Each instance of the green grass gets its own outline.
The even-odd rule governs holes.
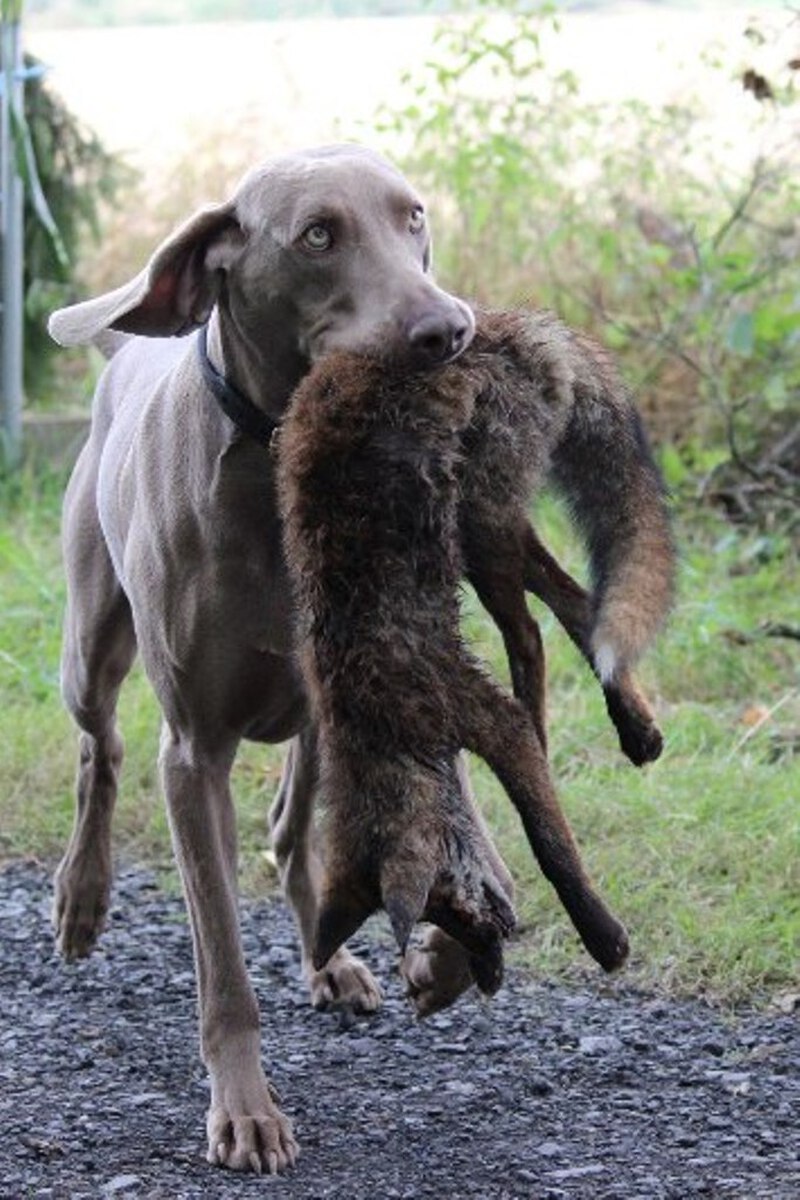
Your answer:
[[[594,876],[631,931],[633,947],[632,972],[640,982],[730,1001],[797,986],[800,968],[800,650],[796,641],[767,638],[761,632],[764,621],[798,621],[798,562],[785,540],[738,534],[708,513],[689,509],[678,518],[681,567],[678,603],[666,632],[640,671],[667,739],[661,760],[639,771],[621,756],[597,686],[549,613],[542,618],[549,658],[551,759],[560,794]],[[475,764],[476,785],[519,885],[518,904],[527,932],[523,957],[535,969],[567,971],[582,967],[573,932],[554,907],[551,895],[534,867],[503,791],[482,764]],[[496,666],[501,667],[492,628],[473,601],[469,603],[469,630]],[[564,524],[548,512],[547,535],[570,562]]]
[[[659,763],[638,771],[621,756],[596,683],[548,612],[540,613],[549,660],[551,759],[560,794],[594,877],[630,928],[635,953],[627,977],[647,986],[705,995],[728,1003],[796,989],[800,954],[800,652],[797,641],[760,636],[763,621],[798,621],[798,564],[791,547],[777,535],[738,534],[711,514],[687,506],[677,522],[682,559],[680,593],[671,624],[641,671],[667,737],[666,749]],[[0,858],[31,856],[54,863],[71,829],[76,735],[58,697],[59,628],[64,597],[58,542],[58,515],[63,479],[30,472],[0,486]],[[476,790],[518,885],[517,902],[524,933],[518,953],[539,974],[567,976],[592,969],[554,895],[535,868],[511,805],[489,772],[476,763]],[[159,717],[146,681],[137,668],[124,688],[120,721],[128,745],[116,825],[116,854],[168,868],[171,849],[155,769]],[[244,746],[235,770],[245,889],[253,893],[276,884],[267,859],[266,811],[280,772],[281,748]],[[464,610],[469,636],[499,673],[506,674],[495,630],[468,594]],[[558,510],[546,505],[537,524],[568,566],[579,573],[582,559]]]

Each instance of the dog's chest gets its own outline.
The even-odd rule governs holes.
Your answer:
[[[135,564],[132,601],[146,624],[145,612],[163,611],[170,634],[169,655],[181,663],[206,648],[218,651],[221,646],[234,657],[248,650],[288,656],[292,648],[292,613],[291,592],[284,560],[280,524],[268,452],[255,445],[234,443],[215,456],[187,455],[168,471],[151,462],[148,485],[134,500],[125,561]]]

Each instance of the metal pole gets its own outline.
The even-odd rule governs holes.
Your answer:
[[[3,20],[2,27],[3,93],[0,120],[0,186],[2,197],[2,318],[0,336],[0,411],[6,460],[15,465],[21,457],[22,441],[23,367],[23,185],[16,168],[15,141],[11,118],[12,103],[19,118],[23,119],[23,90],[20,24],[18,20]]]

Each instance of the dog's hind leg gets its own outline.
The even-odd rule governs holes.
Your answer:
[[[313,728],[309,726],[290,743],[280,785],[270,815],[272,839],[284,893],[295,917],[300,934],[304,974],[308,983],[312,1005],[319,1010],[335,1006],[366,1013],[376,1011],[382,1000],[381,990],[367,967],[344,947],[340,947],[320,970],[314,968],[312,954],[324,872],[316,845],[313,812],[318,777],[316,739]]]
[[[115,575],[97,518],[94,501],[94,474],[88,454],[77,468],[65,500],[63,536],[68,592],[62,659],[62,690],[65,703],[81,731],[75,818],[70,840],[54,880],[53,924],[59,949],[68,960],[88,955],[102,931],[108,907],[111,882],[111,823],[123,750],[122,740],[116,729],[116,703],[119,689],[135,657],[136,643],[129,605]]]

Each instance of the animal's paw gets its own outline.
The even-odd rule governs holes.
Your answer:
[[[625,725],[617,724],[620,745],[623,752],[635,766],[642,766],[659,758],[663,749],[663,736],[659,728],[654,721],[640,720],[632,717]]]
[[[515,927],[516,917],[510,900],[495,874],[491,858],[482,842],[465,854],[463,842],[452,848],[445,865],[429,894],[423,915],[465,948],[470,976],[481,992],[492,996],[499,988],[504,977],[503,944]]]
[[[400,971],[405,981],[407,994],[418,1018],[425,1018],[453,1004],[474,982],[470,964],[470,955],[464,947],[437,927],[429,927],[419,945],[409,947],[400,964]]]
[[[110,869],[87,856],[73,857],[68,851],[57,870],[54,882],[54,896],[52,910],[52,923],[58,950],[68,960],[74,960],[90,954],[104,928],[109,905],[111,878]]]
[[[236,1095],[237,1089],[229,1089],[226,1103],[212,1103],[207,1119],[208,1149],[207,1158],[210,1163],[226,1167],[232,1170],[276,1174],[294,1165],[299,1153],[299,1149],[293,1135],[291,1122],[279,1109],[275,1092],[261,1072],[260,1079],[254,1088],[244,1088]]]
[[[383,999],[380,987],[367,967],[343,946],[336,951],[322,968],[317,970],[309,963],[306,970],[312,1006],[319,1010],[334,1008],[346,1009],[355,1013],[368,1014],[378,1010]]]
[[[622,675],[618,683],[608,685],[604,688],[607,711],[617,731],[622,751],[634,765],[641,766],[658,759],[663,749],[663,737],[649,705],[634,683],[632,675]]]
[[[594,910],[591,919],[579,932],[588,951],[606,972],[611,973],[621,969],[627,960],[630,952],[629,938],[625,927],[605,907],[599,899],[595,898],[591,903]]]

